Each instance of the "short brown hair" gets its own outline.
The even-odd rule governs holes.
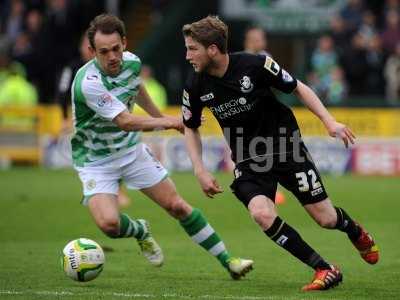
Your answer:
[[[217,46],[221,53],[227,53],[228,35],[228,27],[224,22],[220,20],[218,16],[209,16],[196,22],[189,24],[184,25],[182,29],[183,35],[186,37],[190,36],[195,40],[204,46],[207,47],[213,44]]]
[[[94,38],[97,31],[99,31],[104,34],[111,34],[117,32],[123,39],[126,35],[125,25],[122,20],[115,16],[110,14],[102,14],[95,17],[90,23],[87,33],[90,44],[92,48],[95,48]]]

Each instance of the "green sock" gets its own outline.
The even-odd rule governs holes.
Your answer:
[[[228,267],[228,261],[230,258],[230,256],[226,249],[224,244],[212,227],[210,225],[202,214],[200,210],[194,208],[191,214],[185,219],[180,221],[181,225],[194,242],[198,244],[218,259],[221,264],[226,268]]]
[[[135,220],[130,218],[128,215],[124,214],[120,214],[120,233],[118,237],[119,238],[130,237],[134,237],[138,239],[142,239],[145,237],[146,233],[144,226],[139,222]]]

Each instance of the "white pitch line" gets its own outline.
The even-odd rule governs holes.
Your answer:
[[[109,296],[125,298],[139,298],[158,299],[162,298],[167,299],[213,299],[236,300],[270,300],[281,299],[283,298],[271,296],[267,297],[251,296],[233,296],[229,295],[225,296],[209,295],[197,295],[199,296],[191,295],[167,294],[155,295],[157,294],[122,293],[118,292],[99,293],[91,292],[85,292],[79,293],[67,291],[52,291],[44,290],[40,291],[28,290],[0,290],[0,295],[30,295],[51,296],[55,296],[60,297],[64,296],[68,297],[73,296]]]

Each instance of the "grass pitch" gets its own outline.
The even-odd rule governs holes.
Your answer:
[[[285,191],[286,203],[278,207],[281,217],[298,230],[304,239],[310,243],[323,257],[341,267],[344,274],[344,282],[338,288],[323,292],[302,293],[300,287],[311,280],[313,272],[270,241],[258,228],[240,202],[235,199],[229,189],[231,174],[216,174],[218,179],[226,191],[213,200],[203,196],[192,174],[176,174],[172,176],[180,192],[192,205],[200,208],[223,239],[232,254],[255,259],[255,269],[243,280],[236,282],[231,280],[228,274],[215,259],[191,241],[177,223],[160,208],[137,192],[130,192],[134,202],[126,210],[131,216],[145,218],[150,221],[154,235],[163,247],[166,258],[165,265],[159,269],[151,267],[140,254],[138,247],[133,239],[112,240],[104,236],[95,226],[86,208],[80,205],[81,187],[77,175],[71,170],[52,171],[34,168],[17,168],[0,173],[0,299],[223,299],[249,300],[282,299],[400,299],[400,242],[398,238],[400,231],[400,182],[399,178],[365,177],[324,177],[325,185],[335,204],[342,207],[373,234],[381,250],[381,259],[377,265],[371,266],[364,263],[343,233],[321,229],[315,224],[291,195]],[[66,242],[79,237],[86,237],[113,248],[113,252],[106,252],[106,262],[104,272],[96,280],[86,283],[74,282],[65,276],[60,268],[59,255]]]

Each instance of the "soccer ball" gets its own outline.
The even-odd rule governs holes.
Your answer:
[[[67,276],[74,280],[82,282],[93,280],[102,272],[105,259],[104,253],[101,247],[95,242],[89,239],[84,238],[80,238],[69,242],[64,248],[61,258],[62,268]]]

